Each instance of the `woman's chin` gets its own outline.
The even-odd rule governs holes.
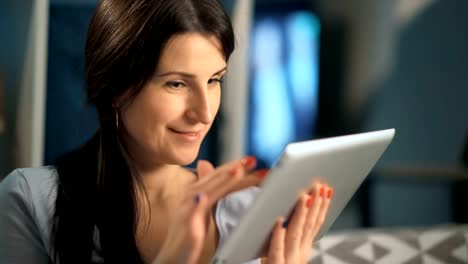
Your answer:
[[[178,163],[177,165],[183,166],[187,166],[191,164],[195,161],[196,158],[195,158],[193,159],[192,159],[189,161],[186,160]]]
[[[178,153],[177,158],[176,156],[174,160],[177,165],[185,166],[190,164],[194,162],[196,159],[198,155],[198,151],[194,152],[196,153],[185,153],[185,155],[179,155],[182,153]]]

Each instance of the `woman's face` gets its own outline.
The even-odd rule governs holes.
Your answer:
[[[202,141],[210,128],[219,108],[221,93],[220,79],[226,73],[226,63],[219,40],[213,36],[207,36],[196,33],[187,33],[172,37],[168,42],[163,51],[153,78],[145,86],[132,102],[121,111],[121,119],[125,127],[124,139],[131,155],[139,162],[143,162],[144,166],[152,166],[156,164],[169,164],[186,165],[191,163],[196,158]]]

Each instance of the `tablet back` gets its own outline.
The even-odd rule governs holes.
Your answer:
[[[267,179],[262,185],[261,190],[257,197],[229,238],[220,248],[213,259],[212,263],[238,264],[250,260],[258,258],[261,251],[268,243],[270,234],[276,219],[281,216],[288,216],[294,207],[299,193],[309,186],[315,180],[321,180],[334,188],[334,196],[331,202],[326,219],[315,240],[322,237],[328,230],[387,147],[393,138],[395,132],[394,129],[378,131],[288,144],[281,157]]]

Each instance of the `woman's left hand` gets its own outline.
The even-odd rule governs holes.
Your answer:
[[[325,219],[333,193],[333,189],[324,184],[316,183],[312,189],[308,194],[302,194],[298,200],[297,204],[293,213],[288,221],[284,223],[284,219],[280,219],[276,222],[270,242],[267,261],[268,264],[304,264],[308,262],[311,253],[313,242]]]

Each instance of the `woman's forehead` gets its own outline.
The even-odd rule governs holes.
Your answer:
[[[163,73],[169,71],[191,72],[195,73],[205,70],[215,72],[220,70],[226,66],[226,63],[221,43],[218,38],[212,35],[203,35],[199,33],[186,33],[171,37],[165,46],[161,54],[157,69],[157,73]]]

